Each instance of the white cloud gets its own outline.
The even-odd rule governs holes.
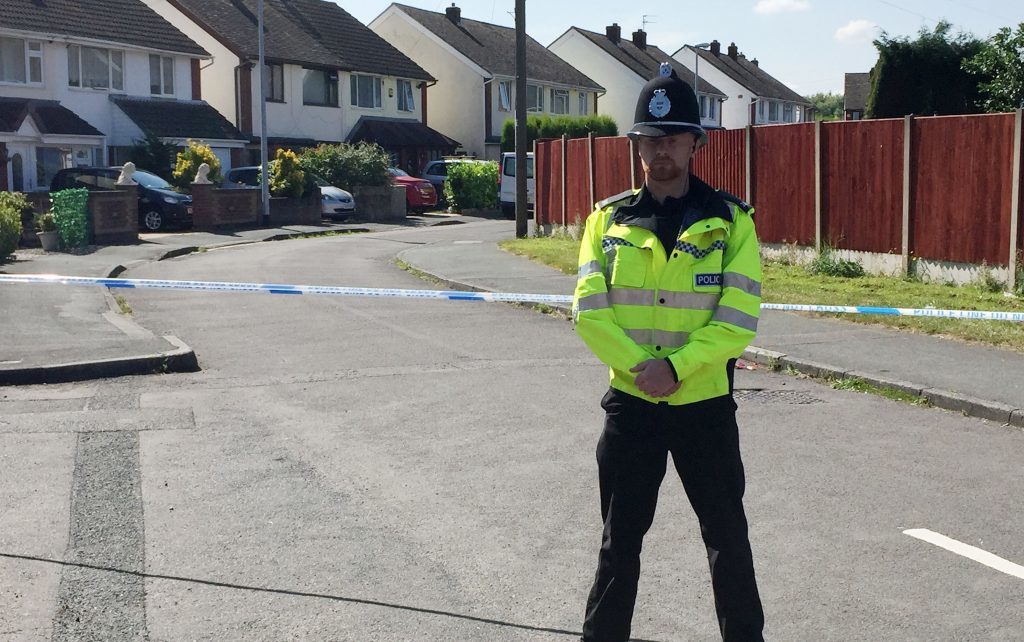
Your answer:
[[[773,14],[777,13],[801,11],[806,10],[810,8],[810,0],[759,0],[754,8],[755,13],[764,14]]]
[[[839,42],[845,44],[853,44],[872,41],[876,35],[877,25],[865,19],[858,19],[850,22],[837,30],[834,37]]]

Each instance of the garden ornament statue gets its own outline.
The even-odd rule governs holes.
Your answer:
[[[205,185],[212,184],[212,182],[208,177],[210,170],[210,166],[205,162],[199,165],[193,184],[201,184]]]
[[[122,186],[139,185],[132,177],[136,169],[135,164],[131,162],[125,163],[119,176],[116,182],[116,185]]]

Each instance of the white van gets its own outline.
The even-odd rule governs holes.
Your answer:
[[[516,190],[516,154],[512,152],[506,152],[502,154],[501,169],[499,180],[499,202],[503,215],[508,218],[515,218]],[[534,156],[532,152],[528,152],[527,165],[527,202],[529,211],[533,210],[535,202]]]

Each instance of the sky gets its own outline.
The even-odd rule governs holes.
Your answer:
[[[1014,27],[1024,21],[1024,2],[1013,0],[708,0],[701,2],[670,0],[594,0],[566,2],[526,0],[527,33],[546,47],[572,26],[599,32],[612,23],[620,24],[624,38],[646,23],[648,42],[671,54],[684,45],[720,40],[723,50],[733,41],[748,58],[758,58],[761,68],[802,95],[824,92],[842,93],[845,72],[868,72],[878,57],[872,42],[884,30],[890,37],[915,36],[922,27],[931,30],[942,18],[954,24],[954,29],[986,38],[1005,26]],[[514,27],[514,0],[455,0],[462,13],[461,17]],[[366,25],[392,3],[382,0],[334,0]],[[452,0],[405,0],[400,3],[442,13]]]

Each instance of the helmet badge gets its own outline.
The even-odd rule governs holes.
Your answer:
[[[662,118],[670,112],[671,108],[671,102],[667,96],[665,89],[656,89],[652,98],[649,104],[649,112],[656,118]]]
[[[671,77],[673,69],[670,63],[664,62],[660,64],[659,71],[660,77]]]

